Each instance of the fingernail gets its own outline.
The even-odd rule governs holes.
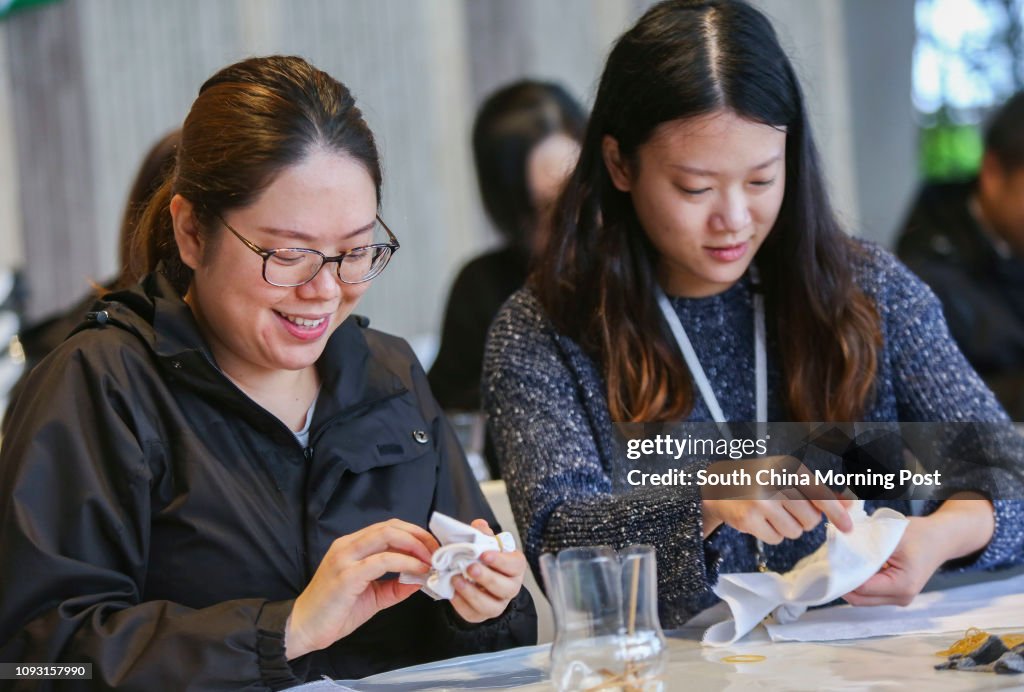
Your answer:
[[[484,552],[480,558],[483,563],[490,565],[495,561],[496,557],[493,552]]]
[[[479,578],[482,572],[482,568],[478,565],[471,565],[467,570],[470,576],[474,578]]]

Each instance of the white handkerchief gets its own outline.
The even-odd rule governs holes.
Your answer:
[[[868,518],[863,509],[863,500],[849,509],[854,526],[850,533],[842,533],[830,524],[827,528],[826,540],[818,550],[802,559],[786,574],[752,572],[721,575],[713,590],[729,607],[733,618],[713,625],[704,633],[703,642],[708,645],[721,646],[730,644],[748,633],[773,611],[776,622],[793,622],[803,614],[808,607],[828,603],[858,587],[878,571],[895,550],[909,522],[901,513],[882,507]]]
[[[450,600],[454,594],[454,588],[451,583],[453,577],[459,573],[469,580],[468,567],[478,561],[481,554],[491,550],[507,552],[516,550],[515,540],[511,533],[504,532],[494,536],[489,536],[469,525],[438,512],[434,512],[429,523],[429,528],[442,546],[432,555],[432,569],[427,575],[400,573],[399,582],[407,584],[421,584],[423,592],[436,600]]]

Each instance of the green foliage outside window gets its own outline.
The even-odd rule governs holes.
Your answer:
[[[977,172],[981,160],[983,148],[982,137],[976,125],[937,124],[923,127],[920,129],[919,168],[921,176],[928,180],[948,180],[966,178]]]

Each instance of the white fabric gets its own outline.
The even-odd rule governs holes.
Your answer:
[[[442,546],[432,555],[432,569],[427,575],[400,573],[399,582],[407,584],[420,584],[424,593],[436,600],[450,600],[454,595],[454,588],[451,583],[453,577],[460,574],[471,581],[467,571],[471,565],[479,561],[479,556],[488,551],[510,552],[516,549],[515,539],[510,532],[504,532],[495,536],[489,536],[469,525],[438,512],[434,512],[429,523],[429,528]]]
[[[292,431],[298,442],[305,450],[309,445],[309,441],[311,425],[315,411],[317,400],[319,396],[319,389],[318,387],[317,394],[314,398],[312,403],[307,411],[303,429],[299,431]]]
[[[882,507],[869,517],[865,514],[861,500],[849,511],[854,524],[850,533],[842,533],[832,525],[827,526],[827,539],[818,550],[802,559],[786,574],[753,572],[721,575],[713,590],[729,607],[733,618],[713,625],[705,633],[703,640],[706,645],[719,646],[731,644],[751,631],[770,613],[778,623],[790,623],[801,617],[809,606],[826,604],[857,588],[878,571],[895,550],[909,522],[901,513]]]
[[[954,632],[961,633],[972,627],[984,629],[1012,628],[1019,630],[1024,622],[1024,573],[1013,577],[920,594],[907,607],[897,606],[858,607],[843,605],[810,611],[797,622],[785,624],[766,623],[767,633],[773,641],[828,641],[894,635]]]

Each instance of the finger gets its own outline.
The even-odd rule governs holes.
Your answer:
[[[385,552],[374,554],[362,560],[351,562],[343,572],[343,583],[361,585],[359,592],[365,589],[369,583],[387,574],[404,572],[422,575],[429,572],[429,566],[416,558],[400,553]]]
[[[487,551],[482,554],[480,558],[483,563],[500,573],[506,576],[515,578],[524,576],[527,566],[525,555],[519,550],[511,552]]]
[[[437,550],[440,546],[438,540],[429,531],[418,525],[395,518],[393,518],[384,523],[398,529],[403,530],[419,539],[427,548],[431,554]]]
[[[766,517],[768,522],[781,536],[791,539],[797,539],[802,535],[803,530],[799,523],[787,510],[782,501],[770,501],[772,507]]]
[[[894,570],[884,569],[875,574],[862,584],[852,591],[858,595],[865,597],[892,596],[900,589],[900,573],[896,573]]]
[[[773,545],[778,545],[784,538],[776,529],[766,516],[762,515],[755,521],[751,527],[750,533],[765,543]]]
[[[402,529],[385,524],[370,527],[349,536],[349,540],[343,544],[343,552],[349,559],[358,560],[373,554],[393,550],[403,552],[416,557],[426,563],[430,563],[432,554],[418,537]]]
[[[457,591],[450,600],[451,605],[458,615],[464,620],[471,623],[479,623],[489,619],[487,615],[479,612],[464,599]]]
[[[492,596],[503,601],[511,600],[518,592],[521,586],[520,581],[512,577],[506,576],[481,564],[473,564],[466,570],[470,578],[477,583],[478,587],[482,588]]]
[[[837,528],[844,533],[852,530],[853,523],[846,508],[840,500],[836,499],[816,499],[811,501],[826,517]]]
[[[406,599],[421,589],[421,586],[417,584],[406,584],[402,583],[397,579],[390,579],[385,581],[375,581],[370,584],[375,593],[375,600],[377,608],[380,610],[390,607]]]
[[[502,612],[505,606],[505,600],[497,598],[460,576],[455,576],[451,581],[457,593],[473,611],[488,618],[494,617]]]
[[[783,503],[786,510],[797,522],[803,531],[809,531],[815,528],[821,521],[821,513],[814,504],[810,502],[805,498],[796,490],[788,490],[783,493],[787,498]]]
[[[470,525],[479,530],[489,536],[495,536],[494,532],[488,523],[485,519],[480,518],[473,521]]]
[[[854,592],[852,592],[841,597],[852,605],[859,606],[907,605],[911,601],[904,597],[890,596],[865,596]]]

